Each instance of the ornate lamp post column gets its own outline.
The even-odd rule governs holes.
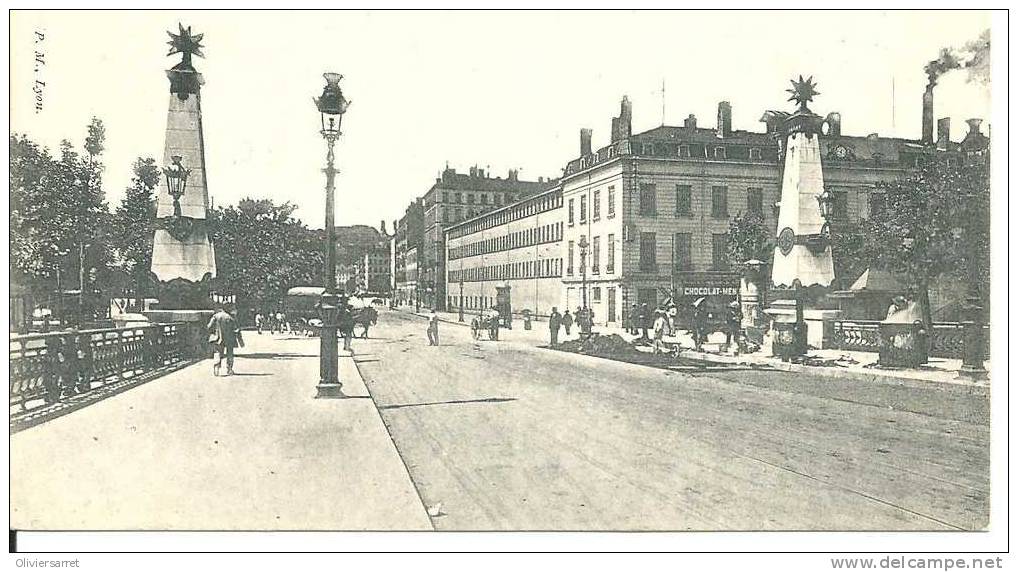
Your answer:
[[[463,291],[464,289],[464,283],[461,276],[459,283],[459,293],[458,316],[458,322],[465,322],[464,315],[464,311],[463,307],[464,295]]]
[[[988,373],[984,366],[985,348],[985,342],[983,318],[983,310],[976,275],[969,277],[970,282],[963,307],[964,319],[962,323],[964,340],[963,345],[963,361],[957,377],[961,379],[974,380],[982,380],[988,378]],[[972,270],[978,257],[978,247],[973,232],[966,232],[966,228],[960,227],[954,233],[964,236],[966,253],[969,263],[970,273],[975,274]],[[977,223],[972,217],[966,217],[968,226]]]
[[[578,243],[580,258],[581,288],[582,288],[582,309],[586,311],[588,302],[587,301],[586,274],[586,257],[589,244],[586,238],[586,235],[581,235],[580,239]]]
[[[327,83],[320,97],[313,99],[321,116],[321,133],[327,144],[327,165],[323,170],[326,175],[326,259],[324,291],[321,300],[321,305],[323,325],[321,330],[320,351],[320,378],[317,388],[317,397],[342,397],[342,385],[338,376],[338,346],[337,321],[339,310],[339,300],[336,294],[335,200],[334,180],[337,170],[334,166],[334,145],[341,133],[341,121],[349,103],[344,97],[339,86],[342,75],[334,73],[324,73]]]

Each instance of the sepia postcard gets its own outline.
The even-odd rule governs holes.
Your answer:
[[[15,536],[54,531],[833,533],[955,532],[926,543],[927,548],[1007,533],[1007,514],[992,507],[1007,496],[1006,280],[1006,242],[1006,87],[1005,15],[981,11],[592,11],[12,10],[9,14],[9,373],[10,528]],[[706,534],[712,551],[738,550]],[[790,550],[810,550],[808,535]]]

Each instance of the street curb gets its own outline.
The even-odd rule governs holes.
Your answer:
[[[912,377],[898,376],[886,373],[867,373],[821,366],[812,366],[759,358],[749,358],[734,356],[723,356],[688,350],[684,350],[681,355],[687,357],[713,363],[731,365],[746,365],[793,373],[802,373],[821,377],[898,386],[914,389],[935,389],[948,392],[984,396],[989,396],[990,388],[989,384],[982,384],[925,379],[917,379]],[[469,327],[469,323],[447,320],[439,318],[440,322]],[[427,318],[429,314],[410,312],[411,315]],[[577,354],[611,360],[612,358],[582,354]]]
[[[756,365],[766,367],[774,370],[808,374],[828,378],[901,386],[913,389],[936,389],[948,392],[988,396],[990,391],[989,385],[928,379],[919,379],[882,373],[866,373],[821,366],[813,366],[755,358],[748,359],[734,356],[720,356],[701,352],[689,351],[681,355],[714,363]]]
[[[354,369],[362,384],[367,392],[379,422],[384,429],[389,439],[394,451],[402,466],[406,477],[415,492],[424,514],[431,526],[432,532],[437,530],[434,520],[430,513],[417,484],[410,473],[409,468],[392,435],[392,432],[382,416],[378,407],[378,404],[369,386],[365,380],[359,364],[356,358],[356,350],[351,349],[349,357],[354,367]],[[346,356],[339,356],[342,358]]]

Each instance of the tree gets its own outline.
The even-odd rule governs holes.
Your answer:
[[[756,259],[761,260],[769,264],[772,259],[774,246],[772,240],[773,231],[767,227],[762,215],[754,211],[744,213],[738,213],[730,221],[728,233],[728,256],[732,264],[739,265],[749,260]]]
[[[98,160],[103,150],[104,134],[101,121],[93,118],[85,144],[88,159],[82,158],[69,141],[62,140],[57,157],[23,135],[10,135],[10,186],[11,206],[9,215],[11,252],[10,269],[36,294],[48,294],[57,288],[57,275],[62,277],[62,284],[74,285],[83,274],[90,280],[100,280],[106,273],[109,260],[109,249],[104,247],[103,238],[109,225],[109,212],[101,185],[101,164]],[[85,272],[80,272],[81,244],[92,243]]]
[[[870,266],[866,245],[866,238],[868,225],[867,221],[855,222],[844,220],[832,220],[831,225],[831,240],[836,284],[835,288],[846,289]]]
[[[928,287],[932,281],[942,276],[963,278],[977,285],[984,300],[988,297],[990,240],[989,235],[990,194],[989,161],[980,157],[961,158],[955,155],[937,155],[928,157],[915,168],[892,182],[878,184],[878,190],[884,191],[885,207],[871,216],[866,231],[866,250],[871,260],[880,267],[901,274],[922,298],[927,321],[929,317]]]
[[[156,203],[155,190],[159,182],[160,174],[153,157],[138,157],[133,164],[133,177],[120,204],[114,213],[112,219],[111,237],[117,259],[116,266],[130,278],[134,290],[139,297],[144,297],[150,292],[151,286],[149,277],[156,212]]]
[[[235,206],[217,209],[211,213],[210,222],[217,260],[217,277],[213,286],[222,293],[234,293],[251,307],[268,308],[278,305],[288,289],[294,286],[321,284],[324,264],[322,244],[316,233],[292,216],[297,206],[290,203],[277,205],[268,199],[243,199]]]

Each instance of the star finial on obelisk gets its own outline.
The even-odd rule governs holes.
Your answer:
[[[808,111],[807,104],[813,100],[815,96],[820,95],[820,92],[816,91],[817,84],[813,82],[812,76],[804,80],[801,74],[797,80],[791,80],[792,88],[785,90],[792,94],[787,101],[794,101],[798,103],[799,107],[799,111]]]
[[[168,55],[173,55],[180,52],[183,56],[182,64],[191,65],[191,54],[203,57],[201,42],[203,34],[192,34],[190,25],[185,29],[182,24],[178,23],[179,33],[175,34],[169,31],[167,33],[171,39],[166,43],[171,46]]]

